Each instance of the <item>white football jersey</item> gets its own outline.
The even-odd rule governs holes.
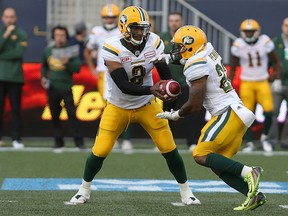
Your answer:
[[[103,45],[105,40],[110,37],[117,35],[121,35],[121,33],[118,28],[115,28],[109,31],[107,30],[102,26],[96,26],[92,29],[92,33],[93,34],[89,35],[89,39],[86,46],[90,49],[95,49],[96,47],[98,48],[97,63],[96,71],[99,72],[103,72],[105,71],[105,67],[104,62],[102,55],[102,47]]]
[[[164,44],[160,37],[150,31],[150,35],[145,45],[140,48],[140,50],[134,51],[125,44],[125,41],[122,36],[117,36],[109,38],[106,40],[103,46],[102,52],[104,60],[117,62],[122,64],[127,74],[129,81],[139,85],[146,86],[153,86],[152,71],[154,64],[149,62],[152,58],[164,52]],[[137,96],[133,95],[125,94],[120,90],[114,82],[109,73],[106,69],[107,87],[107,100],[111,103],[115,105],[124,109],[135,109],[145,105],[150,102],[154,95],[147,95]]]
[[[274,50],[274,44],[272,40],[265,34],[261,35],[256,43],[251,45],[247,43],[241,38],[237,38],[234,42],[231,48],[231,53],[240,59],[241,72],[240,76],[241,80],[252,81],[258,81],[265,80],[269,77],[268,66],[268,54]]]
[[[221,56],[215,51],[211,43],[207,43],[205,50],[189,58],[186,63],[184,69],[184,73],[187,82],[190,87],[191,85],[190,81],[196,80],[201,78],[207,75],[206,94],[203,105],[206,109],[212,116],[212,117],[221,114],[229,106],[233,104],[239,104],[241,101],[239,97],[233,88],[230,81],[227,77],[226,73],[226,69],[223,64]]]

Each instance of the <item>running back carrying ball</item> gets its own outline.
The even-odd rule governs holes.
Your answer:
[[[166,99],[175,98],[180,94],[181,94],[181,89],[180,85],[177,81],[173,80],[164,80],[160,83],[159,87],[162,91]]]

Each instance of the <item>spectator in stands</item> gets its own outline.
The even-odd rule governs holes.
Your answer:
[[[84,56],[85,44],[87,41],[87,28],[84,22],[80,22],[75,25],[75,35],[70,38],[69,43],[72,45],[78,44],[79,46],[79,56],[82,64],[86,63],[85,62]]]
[[[11,132],[12,140],[12,144],[14,148],[19,149],[24,147],[21,137],[21,107],[22,87],[24,83],[24,78],[22,66],[24,52],[27,46],[27,34],[20,28],[16,25],[17,17],[16,12],[14,8],[9,7],[3,10],[2,20],[4,27],[0,29],[0,97],[0,145],[4,144],[2,140],[3,130],[4,113],[5,107],[5,99],[7,95],[10,99],[12,122],[11,121],[12,128]]]
[[[241,37],[236,39],[231,47],[232,57],[230,79],[233,80],[236,66],[240,64],[242,70],[240,77],[241,81],[240,88],[240,97],[246,107],[252,111],[254,111],[256,104],[259,103],[262,107],[264,111],[264,117],[265,117],[263,129],[260,139],[264,151],[269,152],[273,151],[272,145],[268,140],[268,133],[272,122],[273,104],[273,100],[271,91],[268,80],[269,76],[268,67],[268,57],[275,63],[274,73],[275,75],[275,80],[272,85],[273,90],[277,91],[281,88],[280,73],[280,63],[274,51],[274,44],[268,36],[264,34],[260,34],[260,25],[255,19],[245,19],[240,26],[240,31]],[[249,152],[253,151],[254,147],[252,140],[252,132],[250,127],[245,136],[247,146],[242,151]]]
[[[273,98],[274,104],[274,109],[273,116],[272,125],[269,132],[269,138],[271,142],[275,144],[280,143],[284,147],[288,148],[288,126],[287,122],[288,120],[286,114],[286,121],[283,126],[282,131],[280,132],[278,123],[277,118],[279,114],[282,101],[285,99],[288,104],[288,17],[285,17],[282,23],[282,34],[278,36],[273,39],[275,47],[275,52],[279,59],[281,63],[281,72],[280,76],[282,87],[278,92],[277,89],[272,89]]]
[[[169,122],[173,132],[179,123],[182,124],[185,131],[185,136],[188,147],[191,153],[195,147],[197,142],[200,135],[201,128],[205,125],[205,112],[206,112],[204,108],[202,108],[201,111],[196,112],[182,119],[177,122]],[[166,101],[163,102],[163,111],[169,111],[172,109],[177,110],[181,108],[184,103],[188,100],[189,94],[189,88],[186,82],[186,79],[183,72],[184,65],[180,64],[170,64],[168,65],[172,74],[173,79],[179,82],[181,86],[181,93],[176,100],[172,102]],[[168,23],[169,31],[162,33],[160,36],[163,41],[165,45],[164,53],[169,53],[172,49],[172,45],[171,41],[173,36],[178,29],[183,25],[183,19],[181,13],[174,12],[169,14]]]
[[[60,119],[59,119],[62,108],[61,101],[64,100],[68,115],[70,123],[72,127],[74,140],[75,144],[78,148],[84,148],[84,143],[82,135],[79,126],[79,122],[76,116],[76,108],[74,104],[73,96],[72,91],[72,77],[73,73],[78,73],[80,69],[80,59],[78,55],[74,56],[67,46],[69,38],[67,27],[58,25],[52,29],[52,38],[55,42],[53,46],[49,46],[44,50],[43,55],[41,74],[41,83],[43,87],[47,90],[48,100],[49,105],[52,117],[53,128],[54,130],[55,148],[60,150],[64,147],[64,143]]]
[[[88,66],[91,71],[98,79],[97,87],[99,92],[105,101],[106,100],[107,92],[107,82],[105,78],[105,70],[104,60],[102,56],[102,48],[105,40],[110,37],[117,35],[121,36],[121,33],[117,27],[118,18],[120,11],[118,6],[114,4],[107,4],[102,8],[101,15],[103,25],[99,26],[95,26],[92,30],[92,34],[89,37],[86,48],[84,52],[85,59]],[[130,141],[131,135],[131,125],[123,132],[122,137],[123,141],[121,146],[122,150],[127,151],[131,151],[133,148],[132,142]],[[91,56],[92,53],[95,48],[97,48],[97,66],[95,69]],[[118,148],[118,142],[116,142],[115,148]]]

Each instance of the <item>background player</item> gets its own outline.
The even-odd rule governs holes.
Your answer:
[[[274,45],[272,40],[265,34],[260,35],[260,27],[257,21],[253,19],[247,19],[242,22],[240,26],[240,31],[241,37],[236,39],[231,47],[232,59],[230,77],[233,81],[236,66],[240,64],[242,70],[240,77],[241,81],[239,93],[242,101],[247,108],[254,112],[258,102],[261,105],[264,111],[264,117],[265,117],[263,129],[260,139],[264,151],[269,152],[273,151],[272,146],[267,140],[267,136],[272,122],[273,104],[273,100],[271,91],[268,80],[269,76],[268,67],[268,59],[270,58],[275,64],[274,72],[275,80],[271,88],[277,89],[281,88],[280,73],[280,63],[274,51]],[[249,128],[245,137],[247,147],[242,150],[250,153],[254,148],[252,140],[251,128]]]
[[[103,7],[101,12],[101,16],[103,25],[101,26],[96,26],[92,29],[92,33],[89,37],[89,40],[86,46],[84,53],[85,59],[87,64],[89,68],[92,72],[98,79],[98,85],[97,83],[99,93],[100,93],[104,100],[106,100],[106,94],[107,82],[105,78],[105,70],[106,70],[102,54],[102,49],[104,42],[106,39],[116,35],[121,35],[121,33],[117,27],[118,18],[120,11],[118,6],[114,4],[108,4]],[[129,151],[133,149],[132,144],[130,140],[131,136],[131,126],[129,126],[122,135],[123,139],[122,146],[121,144],[122,150]],[[92,51],[96,49],[97,51],[97,64],[96,62],[97,67],[95,68],[92,58],[91,59]]]

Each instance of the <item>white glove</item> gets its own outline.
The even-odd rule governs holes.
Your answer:
[[[172,60],[170,54],[167,54],[164,53],[160,54],[160,55],[153,58],[148,62],[151,63],[155,64],[159,62],[166,62],[166,64],[170,64],[168,63],[172,62]]]
[[[277,79],[275,79],[271,86],[272,91],[278,93],[282,91],[282,84],[281,80]]]
[[[179,114],[179,110],[175,111],[172,108],[170,112],[166,111],[161,113],[158,113],[156,116],[161,119],[166,119],[176,121],[180,118],[181,118]]]

